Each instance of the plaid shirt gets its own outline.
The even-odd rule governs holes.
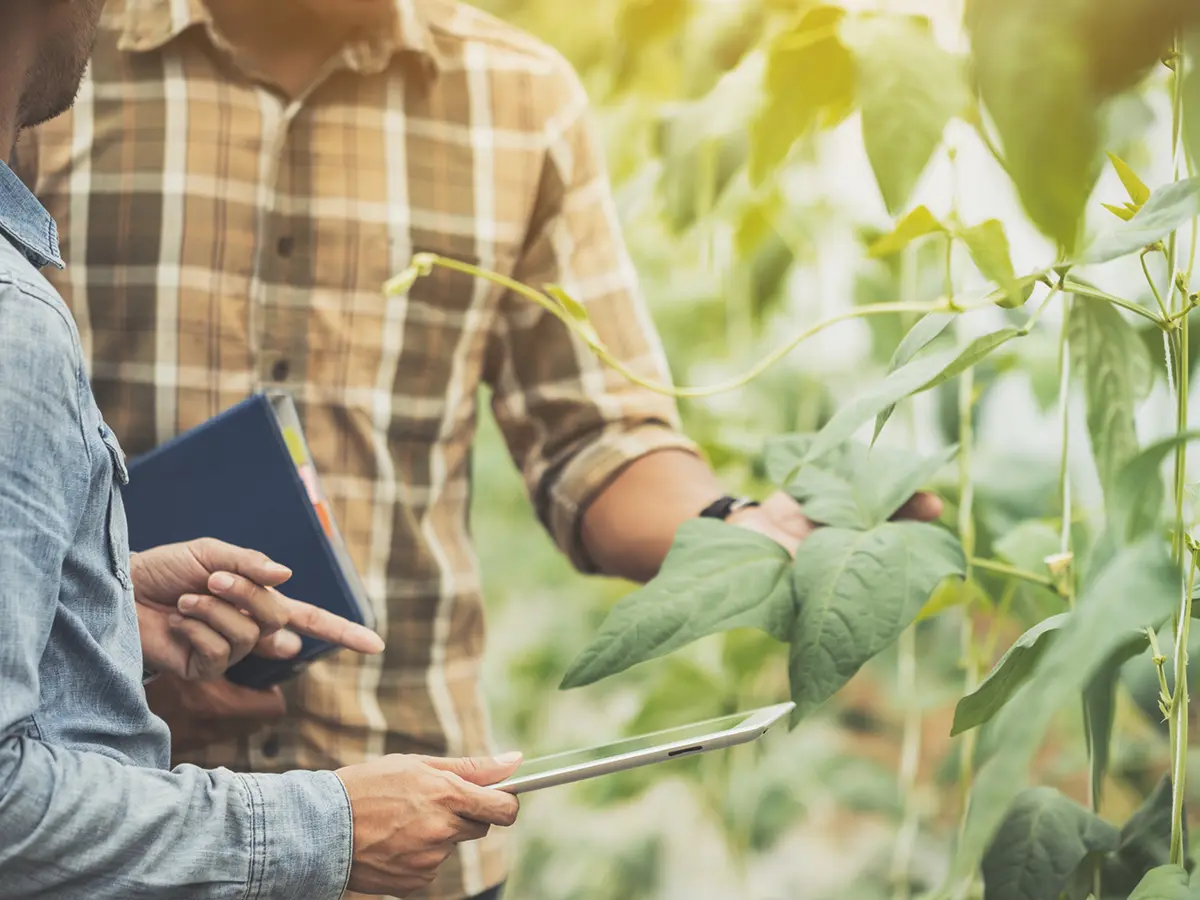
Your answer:
[[[468,6],[442,0],[398,0],[396,28],[347,48],[307,92],[291,101],[246,73],[197,0],[115,0],[108,4],[90,72],[73,111],[22,138],[15,165],[58,221],[68,270],[52,276],[77,317],[99,405],[130,453],[141,453],[269,385],[294,392],[316,463],[388,644],[381,658],[361,659],[347,653],[315,665],[289,687],[290,717],[246,740],[213,745],[185,761],[259,771],[336,767],[389,753],[478,754],[492,750],[479,677],[485,634],[480,578],[468,528],[470,462],[480,384],[493,388],[493,409],[543,524],[580,569],[589,569],[579,536],[580,511],[627,463],[654,450],[692,446],[678,433],[675,406],[604,369],[554,318],[487,283],[439,270],[402,297],[385,299],[380,286],[421,250],[466,260],[532,284],[558,282],[584,303],[606,343],[644,375],[665,379],[666,365],[621,238],[598,144],[588,128],[585,93],[567,63],[546,46]],[[463,846],[423,898],[458,898],[481,892],[505,877],[502,837]]]

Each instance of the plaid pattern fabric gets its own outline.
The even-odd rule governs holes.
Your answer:
[[[289,687],[290,718],[243,741],[214,745],[185,761],[257,771],[334,767],[389,753],[476,754],[492,750],[479,679],[484,630],[479,573],[468,529],[469,473],[479,385],[491,385],[495,413],[542,521],[580,569],[588,569],[578,532],[580,510],[626,463],[658,449],[692,446],[678,433],[675,406],[602,368],[553,317],[487,283],[439,270],[403,296],[385,300],[380,287],[419,251],[432,251],[500,271],[532,284],[556,281],[585,303],[601,336],[641,374],[665,380],[666,366],[622,243],[598,145],[586,126],[586,97],[568,65],[549,48],[468,6],[441,0],[398,0],[396,29],[349,47],[308,91],[291,102],[246,73],[197,0],[113,0],[107,7],[93,63],[74,111],[22,138],[14,164],[59,222],[68,269],[51,276],[76,313],[99,405],[131,454],[138,454],[268,386],[292,390],[337,517],[373,601],[388,650],[375,660],[344,654],[316,665]],[[481,892],[505,876],[502,836],[462,847],[424,898],[459,898]]]

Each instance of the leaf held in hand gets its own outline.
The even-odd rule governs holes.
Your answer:
[[[634,665],[664,655],[708,635],[737,628],[758,628],[784,641],[790,637],[795,614],[790,575],[790,556],[778,543],[753,531],[713,520],[701,519],[683,523],[659,573],[651,582],[620,600],[609,614],[599,634],[570,667],[561,684],[564,689],[586,685],[625,670]]]
[[[793,567],[794,589],[799,605],[790,652],[789,671],[795,708],[793,723],[813,711],[846,683],[868,661],[892,643],[909,626],[941,581],[966,571],[961,545],[950,533],[934,525],[910,522],[888,522],[866,532],[824,527],[815,531],[799,546]]]

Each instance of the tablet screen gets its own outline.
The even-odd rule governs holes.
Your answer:
[[[712,735],[738,726],[748,718],[748,713],[739,713],[686,726],[621,740],[616,742],[529,760],[523,763],[511,778],[518,779],[541,774],[677,742]]]

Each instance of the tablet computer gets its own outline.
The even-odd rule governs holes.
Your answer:
[[[528,760],[522,763],[513,776],[493,786],[497,789],[518,794],[729,747],[749,742],[762,736],[774,724],[791,713],[795,703],[790,702],[622,740],[611,743]]]

